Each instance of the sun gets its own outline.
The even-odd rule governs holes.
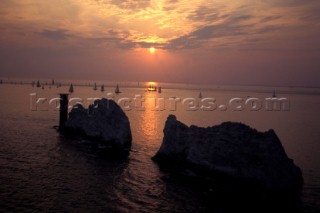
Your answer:
[[[156,50],[154,47],[150,47],[152,48],[149,48],[149,52],[152,54],[153,54],[157,51]]]

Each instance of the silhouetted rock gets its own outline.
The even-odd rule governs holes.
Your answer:
[[[249,183],[254,183],[266,189],[277,190],[290,190],[299,191],[302,189],[303,181],[302,174],[299,168],[288,158],[280,141],[273,130],[262,133],[255,130],[246,125],[240,123],[226,122],[220,125],[206,128],[202,128],[194,126],[189,127],[178,121],[175,116],[171,115],[167,118],[164,130],[164,135],[163,142],[159,150],[153,159],[161,165],[169,166],[176,165],[181,165],[196,174],[207,175],[221,175]]]
[[[83,106],[79,104],[75,106],[69,114],[69,120],[65,123],[61,129],[61,133],[68,136],[84,138],[90,140],[99,147],[119,152],[128,153],[131,147],[132,138],[129,120],[124,112],[117,103],[112,100],[105,99],[97,100],[93,103],[95,104],[90,105],[88,109],[83,108]]]

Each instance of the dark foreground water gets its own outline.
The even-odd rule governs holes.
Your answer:
[[[122,160],[111,159],[92,149],[86,141],[76,141],[60,137],[53,126],[58,124],[58,112],[41,106],[37,111],[30,110],[30,93],[36,92],[39,97],[56,97],[57,93],[67,89],[35,89],[30,86],[10,85],[0,85],[0,197],[0,212],[232,212],[244,210],[259,212],[267,211],[310,212],[320,212],[320,155],[318,109],[320,105],[319,95],[282,94],[290,98],[291,106],[290,111],[283,112],[249,111],[235,112],[231,110],[210,112],[188,111],[179,106],[175,111],[132,110],[126,112],[130,120],[133,134],[133,146],[129,158]],[[169,175],[166,171],[162,171],[151,159],[161,145],[163,126],[166,118],[169,113],[177,115],[178,119],[189,125],[194,124],[202,126],[215,125],[227,120],[244,122],[262,131],[273,127],[279,136],[288,154],[303,171],[305,183],[300,199],[282,195],[268,195],[242,188],[235,189],[233,185],[227,182],[214,182],[208,185],[196,180],[177,175]],[[151,97],[198,97],[199,90],[163,90],[163,94],[147,93],[142,89],[123,89],[122,97],[127,96],[132,97],[136,94],[143,94],[148,101],[146,105],[153,104]],[[227,91],[204,91],[203,95],[215,98],[223,103],[231,97],[265,97],[271,94],[257,93],[258,89],[250,93]],[[76,89],[74,97],[104,97],[105,93],[95,92],[85,87]]]

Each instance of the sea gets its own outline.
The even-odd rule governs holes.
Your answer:
[[[304,180],[304,185],[299,199],[285,203],[284,209],[293,205],[296,212],[320,212],[320,88],[312,88],[221,85],[202,85],[163,83],[153,83],[162,88],[161,93],[147,91],[149,82],[97,82],[98,90],[93,90],[94,81],[65,81],[57,88],[58,80],[53,86],[49,81],[39,88],[27,81],[3,81],[0,88],[0,212],[181,212],[241,212],[251,208],[257,195],[247,196],[246,190],[236,192],[226,182],[222,188],[219,183],[207,185],[182,175],[173,175],[169,172],[160,168],[151,158],[155,155],[162,142],[164,125],[168,115],[175,114],[178,120],[188,125],[195,125],[203,127],[218,125],[225,121],[242,122],[260,131],[275,130],[287,154],[302,171]],[[91,147],[89,141],[70,139],[61,136],[56,128],[59,123],[59,94],[68,93],[71,82],[75,91],[69,95],[71,109],[74,104],[81,104],[87,107],[97,98],[111,98],[118,102],[128,116],[133,136],[132,147],[129,157],[116,159],[104,155]],[[261,212],[271,203],[260,194],[259,202],[254,212]],[[121,89],[121,94],[114,94],[117,83]],[[275,93],[278,102],[269,102]],[[279,212],[276,204],[270,212]],[[105,91],[99,91],[103,83]]]

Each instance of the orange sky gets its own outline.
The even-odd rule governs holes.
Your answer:
[[[38,0],[2,0],[0,4],[0,68],[2,77],[55,78],[97,79],[129,81],[158,81],[225,84],[250,84],[312,86],[320,86],[320,0],[273,0],[263,1],[241,0],[190,0],[186,1],[178,0],[52,0],[48,1]],[[153,46],[157,51],[152,55],[148,49]]]

